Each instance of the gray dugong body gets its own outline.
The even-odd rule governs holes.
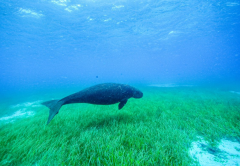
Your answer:
[[[126,104],[128,99],[133,97],[134,98],[142,98],[143,94],[142,92],[135,88],[128,85],[123,84],[109,83],[103,83],[105,84],[100,84],[90,87],[59,100],[53,100],[41,103],[51,109],[49,111],[49,116],[47,124],[51,123],[50,122],[59,111],[62,105],[76,103],[85,103],[103,105],[108,105],[112,104],[119,103],[118,108],[120,109]]]

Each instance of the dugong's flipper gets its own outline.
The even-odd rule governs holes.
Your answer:
[[[60,100],[53,100],[49,101],[41,103],[41,104],[46,106],[50,109],[49,112],[49,116],[47,124],[51,123],[50,122],[59,111],[59,109],[60,109],[64,102]]]
[[[127,103],[128,99],[125,99],[121,100],[118,106],[119,110],[123,108],[123,106]]]

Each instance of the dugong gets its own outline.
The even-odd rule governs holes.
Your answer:
[[[103,84],[99,84],[82,90],[78,92],[63,98],[59,100],[52,100],[41,103],[41,104],[46,106],[50,109],[47,124],[51,123],[50,122],[59,111],[62,106],[63,105],[75,103],[85,103],[101,105],[109,105],[117,103],[119,103],[118,107],[119,111],[127,102],[129,98],[142,98],[143,94],[141,91],[131,86],[123,84],[111,83],[105,83]]]

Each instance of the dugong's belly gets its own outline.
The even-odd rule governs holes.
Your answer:
[[[126,91],[120,91],[116,89],[104,89],[106,90],[91,91],[89,90],[85,91],[81,91],[72,95],[65,97],[67,98],[61,99],[65,101],[64,104],[79,103],[87,103],[92,104],[105,105],[114,104],[119,102],[124,99],[127,99],[131,97],[131,94]]]
[[[121,97],[119,96],[115,96],[100,94],[102,95],[87,96],[83,97],[80,101],[82,103],[88,103],[93,104],[106,105],[113,104],[117,103],[121,101]]]

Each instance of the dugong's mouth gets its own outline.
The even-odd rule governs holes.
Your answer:
[[[133,98],[142,98],[143,97],[143,93],[141,91],[137,90],[136,90],[133,95]]]

